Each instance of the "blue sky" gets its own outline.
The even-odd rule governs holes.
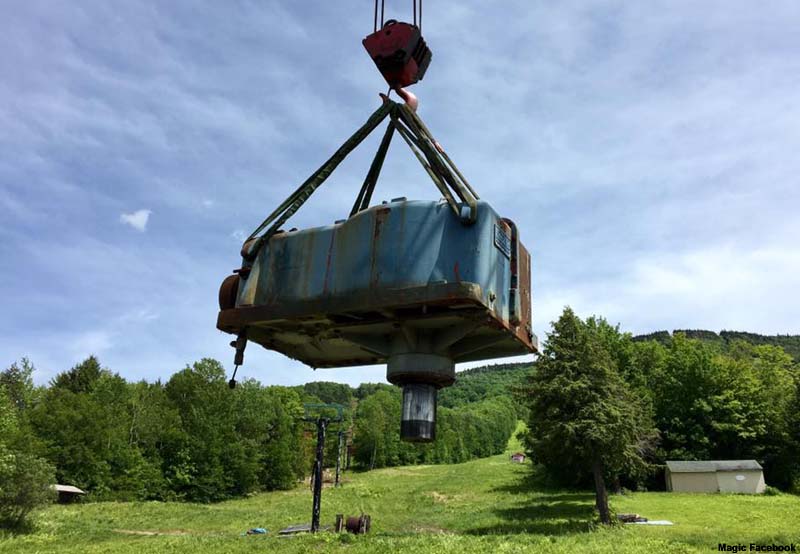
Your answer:
[[[212,355],[230,365],[229,337],[215,330],[218,284],[238,263],[239,242],[376,108],[384,83],[359,43],[372,28],[372,4],[366,1],[82,2],[18,2],[5,8],[0,31],[0,364],[29,356],[37,367],[36,381],[44,382],[92,353],[127,378],[163,379],[196,359]],[[566,303],[582,315],[600,314],[634,333],[676,328],[733,329],[767,333],[800,333],[800,219],[800,41],[800,3],[795,1],[505,2],[426,1],[424,34],[435,56],[424,81],[413,89],[421,99],[420,114],[475,187],[502,214],[516,221],[533,258],[535,332],[541,337]],[[351,156],[291,223],[298,227],[326,224],[347,215],[379,136]],[[383,380],[382,367],[313,371],[299,364],[251,345],[243,372],[266,383],[294,384],[317,379],[354,382]],[[435,189],[409,152],[397,142],[391,151],[375,198],[436,198]],[[408,18],[411,2],[389,2],[389,17]]]

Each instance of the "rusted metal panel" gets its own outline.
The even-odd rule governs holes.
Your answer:
[[[531,339],[533,322],[532,317],[531,257],[528,251],[520,241],[519,245],[518,262],[519,273],[518,284],[520,310],[519,323],[516,329],[516,333],[520,336],[521,340]]]
[[[487,203],[479,201],[477,222],[466,226],[444,202],[398,201],[366,209],[336,225],[276,234],[261,249],[249,270],[240,273],[235,307],[220,310],[217,328],[235,334],[247,328],[247,339],[316,367],[338,367],[385,362],[393,352],[410,351],[440,352],[458,362],[529,353],[536,351],[536,340],[530,331],[530,256],[518,240],[514,224],[499,217]],[[421,344],[396,345],[402,336],[413,338]],[[221,300],[231,298],[229,281]],[[454,328],[467,329],[462,333],[453,333]]]

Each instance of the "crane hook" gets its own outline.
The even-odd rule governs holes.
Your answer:
[[[401,98],[408,107],[410,109],[414,112],[416,112],[419,104],[419,101],[416,95],[409,91],[401,87],[394,88],[390,88],[389,93],[393,90],[395,90],[400,98]],[[383,100],[385,102],[389,100],[389,96],[388,94],[380,93],[379,95]]]
[[[419,104],[419,101],[416,95],[409,91],[401,87],[398,87],[395,89],[399,97],[402,98],[406,105],[414,112],[416,112]]]

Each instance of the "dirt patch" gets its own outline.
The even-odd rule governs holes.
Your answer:
[[[130,535],[147,536],[157,536],[161,535],[176,536],[188,535],[191,533],[189,531],[181,530],[160,530],[156,531],[140,530],[114,529],[113,531],[117,533]]]
[[[440,503],[448,503],[451,499],[451,498],[444,494],[434,491],[430,493],[430,494],[435,502]]]

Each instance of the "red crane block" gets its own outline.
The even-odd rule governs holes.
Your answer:
[[[411,85],[422,79],[431,60],[432,54],[421,34],[419,27],[408,23],[389,20],[381,29],[365,37],[362,42],[365,48],[390,86],[395,89]]]

